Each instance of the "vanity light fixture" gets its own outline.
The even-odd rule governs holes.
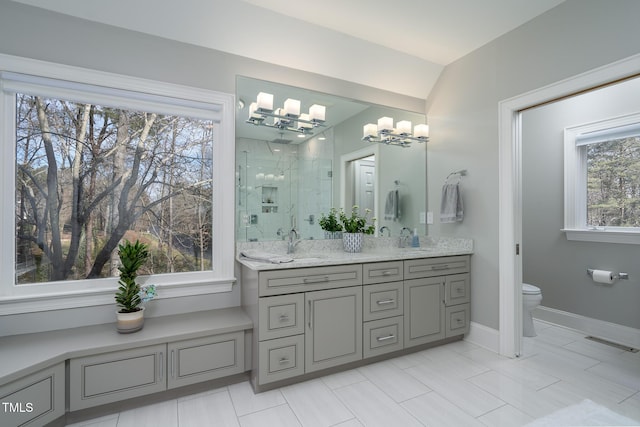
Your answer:
[[[419,124],[414,127],[412,132],[412,122],[404,120],[397,122],[395,129],[393,125],[393,118],[387,117],[383,117],[378,120],[378,124],[369,123],[363,126],[363,135],[362,140],[375,143],[381,143],[389,145],[395,145],[403,147],[409,147],[412,142],[416,141],[420,143],[427,142],[429,138],[429,129],[427,124]]]
[[[259,126],[264,126],[298,133],[302,135],[313,135],[312,131],[315,127],[324,126],[325,119],[326,107],[318,104],[313,104],[309,109],[308,113],[300,113],[301,105],[300,100],[289,98],[285,101],[283,107],[274,110],[273,103],[273,94],[261,92],[257,95],[256,102],[251,103],[249,107],[249,116],[245,123],[247,123]]]

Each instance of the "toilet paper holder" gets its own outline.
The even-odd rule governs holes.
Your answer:
[[[629,277],[628,273],[624,273],[620,272],[622,273],[613,273],[613,277],[614,279],[623,280],[627,280],[630,278]],[[594,269],[587,269],[587,272],[588,276],[593,277],[593,275]]]

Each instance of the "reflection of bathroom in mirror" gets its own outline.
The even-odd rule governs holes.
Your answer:
[[[294,226],[302,239],[323,239],[325,234],[318,224],[320,216],[332,207],[342,207],[349,211],[352,205],[371,209],[376,219],[376,229],[386,225],[392,236],[398,236],[402,227],[417,228],[424,234],[424,225],[419,223],[419,213],[426,211],[426,144],[415,142],[408,148],[362,141],[363,125],[376,122],[380,117],[387,116],[399,120],[409,120],[416,124],[425,122],[424,115],[347,99],[313,91],[245,77],[237,77],[236,150],[236,240],[241,241],[261,241],[284,240]],[[273,94],[273,108],[282,107],[287,98],[301,100],[300,113],[306,113],[312,104],[326,106],[325,122],[306,134],[247,123],[250,105],[261,91]],[[390,196],[397,193],[397,206],[389,205]]]

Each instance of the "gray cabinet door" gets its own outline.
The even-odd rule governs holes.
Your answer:
[[[0,400],[2,404],[0,411],[0,424],[4,427],[31,426],[42,426],[65,414],[65,364],[62,362],[58,364],[0,387]]]
[[[174,388],[244,372],[244,332],[231,333],[169,343],[168,348],[169,363],[168,388]]]
[[[84,357],[70,360],[69,369],[70,410],[73,411],[166,390],[166,344],[150,346]]]
[[[361,286],[320,291],[310,292],[305,293],[306,324],[305,343],[305,372],[311,372],[362,359],[362,290]]]
[[[408,280],[404,281],[404,312],[405,317],[404,326],[405,330],[404,339],[404,346],[408,347],[428,343],[445,337],[445,318],[443,297],[444,287],[444,277],[436,277],[434,278],[428,278]]]

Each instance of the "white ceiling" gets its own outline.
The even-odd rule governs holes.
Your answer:
[[[556,6],[565,0],[405,0],[383,1],[363,0],[322,0],[314,2],[295,0],[185,0],[174,1],[140,0],[111,0],[104,2],[81,0],[13,0],[19,2],[86,19],[295,68],[425,99],[444,66]]]

